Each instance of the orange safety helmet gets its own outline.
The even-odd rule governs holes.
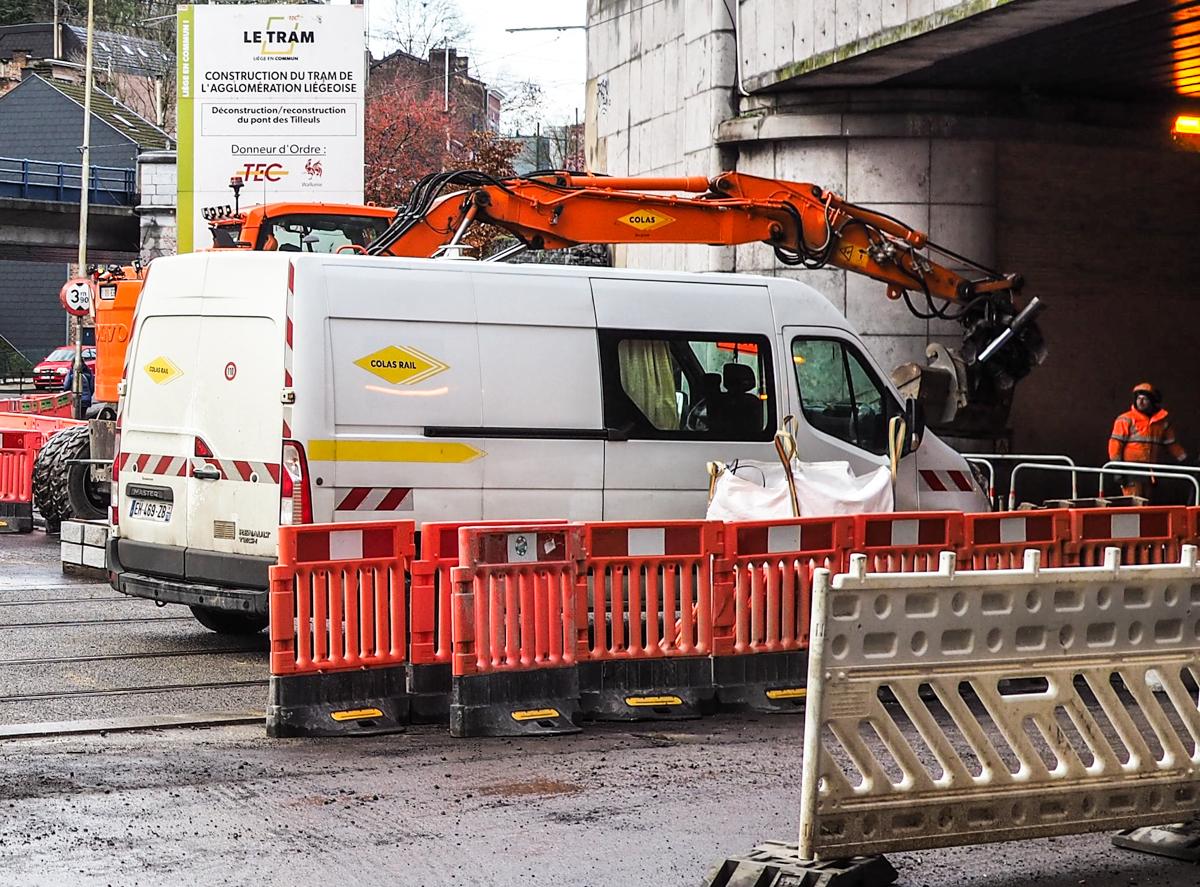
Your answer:
[[[1145,394],[1157,405],[1161,400],[1161,394],[1157,388],[1148,382],[1141,382],[1133,387],[1132,392],[1134,399],[1140,394]]]

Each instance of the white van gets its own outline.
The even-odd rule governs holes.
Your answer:
[[[789,279],[331,255],[215,252],[156,259],[140,301],[123,384],[110,567],[115,587],[127,594],[191,605],[202,623],[219,631],[255,630],[265,624],[267,568],[276,558],[279,523],[380,520],[702,518],[709,460],[774,459],[772,436],[784,416],[796,415],[800,455],[807,460],[848,460],[859,473],[885,463],[887,420],[904,409],[895,390],[841,315],[814,289]],[[987,510],[987,501],[962,457],[930,433],[901,461],[895,500],[899,510]]]

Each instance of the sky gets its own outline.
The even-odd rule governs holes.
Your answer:
[[[461,49],[469,54],[471,73],[492,86],[503,87],[506,82],[532,80],[542,85],[546,97],[545,116],[548,123],[559,124],[572,122],[578,108],[579,120],[583,119],[586,71],[586,39],[584,30],[507,33],[505,29],[570,25],[585,25],[587,0],[457,0],[457,4],[472,33]],[[384,13],[389,0],[375,0],[369,8],[373,22]]]

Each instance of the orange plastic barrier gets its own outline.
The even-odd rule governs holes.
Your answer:
[[[1100,508],[1071,510],[1070,535],[1066,548],[1068,555],[1076,566],[1099,566],[1103,564],[1104,548],[1113,546],[1121,548],[1123,564],[1152,564],[1173,562],[1179,560],[1182,544],[1190,535],[1188,508],[1168,506],[1163,507]]]
[[[36,451],[30,449],[4,448],[0,450],[0,502],[30,502],[32,494],[32,470]]]
[[[465,526],[458,531],[460,565],[452,570],[452,682],[451,735],[462,736],[576,732],[579,690],[575,664],[585,642],[578,627],[576,586],[581,562],[581,528],[577,525],[526,524],[495,527]]]
[[[1042,553],[1041,564],[1047,567],[1067,566],[1066,546],[1070,538],[1070,511],[1066,509],[1047,510],[970,514],[964,514],[964,541],[958,560],[958,569],[1017,569],[1022,567],[1025,550],[1035,549]]]
[[[25,395],[0,400],[0,413],[9,413],[38,415],[48,417],[72,418],[74,414],[73,403],[73,395],[70,391],[49,395]]]
[[[609,720],[631,720],[696,717],[711,706],[714,695],[710,656],[713,649],[712,593],[714,560],[723,551],[723,524],[703,521],[639,521],[584,524],[583,541],[588,582],[581,590],[581,628],[588,632],[586,656],[579,668],[581,707],[586,717]]]
[[[847,569],[854,525],[851,517],[830,517],[748,522],[727,525],[725,550],[720,579],[728,580],[717,587],[715,652],[719,655],[799,650],[807,647],[813,571],[821,567],[837,572]]]
[[[33,465],[38,451],[22,447],[0,447],[0,533],[22,533],[31,532],[33,527],[32,504],[32,485]]]
[[[271,680],[267,722],[269,735],[336,735],[348,732],[380,732],[397,729],[409,719],[405,667],[408,649],[406,588],[414,547],[414,523],[403,522],[306,525],[280,527],[280,563],[270,569],[269,611],[271,650],[270,660]]]
[[[854,526],[854,552],[867,555],[869,572],[936,571],[941,551],[959,551],[963,545],[963,512],[913,512],[908,513],[862,514],[853,516]]]
[[[588,655],[589,660],[707,655],[712,652],[712,619],[711,612],[712,558],[722,553],[722,524],[702,521],[642,521],[622,523],[591,523],[583,525],[586,562],[593,579],[588,611],[593,629]]]
[[[715,613],[713,676],[717,700],[721,707],[771,712],[799,709],[806,695],[808,634],[813,574],[819,568],[844,571],[852,548],[853,520],[849,516],[746,522],[725,525],[725,554],[718,564],[714,583]]]
[[[426,522],[420,526],[420,557],[412,564],[412,582],[410,603],[411,663],[418,665],[449,664],[451,659],[451,586],[450,573],[459,563],[458,530],[466,526],[530,526],[534,524],[563,525],[565,520],[541,521],[504,521]]]
[[[414,549],[414,523],[402,522],[286,526],[280,528],[280,563],[270,570],[271,673],[288,674],[407,662],[405,585]]]

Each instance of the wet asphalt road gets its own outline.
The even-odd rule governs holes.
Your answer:
[[[67,576],[61,572],[58,540],[39,532],[21,536],[0,535],[0,725],[218,711],[262,711],[266,703],[267,635],[248,638],[222,638],[199,625],[184,607],[158,607],[152,602],[119,595],[97,579]]]
[[[725,716],[689,723],[592,726],[579,736],[537,740],[453,740],[443,730],[419,726],[402,735],[348,740],[268,740],[259,724],[0,740],[0,885],[330,884],[384,885],[699,885],[710,865],[768,839],[795,840],[801,743],[800,718]],[[0,541],[0,724],[120,715],[262,708],[262,686],[193,690],[185,685],[262,681],[266,674],[265,637],[253,642],[249,651],[217,652],[235,645],[200,628],[184,611],[117,597],[100,582],[71,580],[59,574],[56,542],[37,535]],[[1200,868],[1114,848],[1105,834],[890,856],[904,887],[1066,887],[1124,885],[1191,887],[1200,883]]]

